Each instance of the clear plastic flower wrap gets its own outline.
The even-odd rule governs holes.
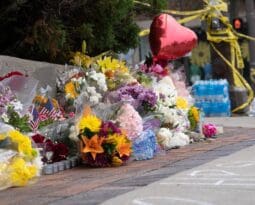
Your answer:
[[[4,79],[4,80],[0,82],[5,86],[9,87],[14,94],[21,103],[23,107],[20,112],[22,115],[26,114],[28,110],[31,105],[33,100],[36,95],[36,92],[39,81],[31,77],[21,76],[12,76],[12,77]]]
[[[155,133],[151,130],[144,130],[140,135],[140,136],[133,141],[132,150],[133,148],[133,156],[135,160],[145,160],[152,159],[155,155],[157,151],[157,145]]]

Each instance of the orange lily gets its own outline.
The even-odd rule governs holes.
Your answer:
[[[102,146],[102,142],[105,140],[97,135],[95,135],[90,139],[89,140],[86,136],[82,136],[82,141],[83,141],[85,145],[86,146],[82,148],[82,153],[91,153],[92,156],[94,160],[96,159],[96,155],[100,153],[103,153],[104,151],[103,147]]]
[[[125,156],[123,155],[128,156],[130,156],[131,150],[131,144],[129,143],[122,143],[124,144],[119,144],[116,149],[117,149],[118,154],[119,152],[120,157]]]

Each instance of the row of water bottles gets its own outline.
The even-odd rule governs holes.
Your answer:
[[[220,80],[212,80],[204,81],[202,80],[198,81],[193,85],[192,90],[194,97],[200,99],[198,98],[202,99],[201,98],[205,100],[219,100],[219,101],[223,98],[229,98],[229,94],[228,89],[229,86],[227,80],[222,79]]]
[[[192,89],[192,93],[195,100],[195,105],[199,108],[204,112],[205,116],[213,117],[214,116],[230,116],[231,114],[231,105],[229,97],[229,85],[227,81],[227,80],[222,79],[220,80],[216,80],[198,81],[193,85]]]
[[[227,117],[231,115],[231,108],[230,101],[228,100],[226,100],[221,102],[217,101],[216,102],[204,101],[196,101],[194,105],[203,111],[205,116],[210,117]]]

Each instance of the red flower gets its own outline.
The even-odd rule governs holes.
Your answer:
[[[57,143],[59,144],[54,144],[53,151],[54,153],[53,158],[53,162],[56,162],[66,159],[67,156],[69,151],[67,147],[64,143]]]
[[[32,136],[33,141],[36,143],[44,143],[45,139],[45,137],[44,136],[39,134],[36,134]]]

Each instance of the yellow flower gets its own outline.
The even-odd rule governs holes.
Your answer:
[[[123,161],[119,158],[116,156],[115,155],[112,159],[112,165],[116,167],[121,166],[123,163]]]
[[[18,131],[16,130],[12,130],[8,132],[8,136],[10,137],[11,141],[16,142],[14,143],[18,143],[24,140],[24,135]]]
[[[37,172],[37,168],[34,166],[28,166],[22,158],[14,158],[10,166],[10,179],[13,185],[16,186],[25,186],[28,182],[31,179],[36,176]]]
[[[10,137],[11,141],[17,144],[18,146],[18,152],[23,154],[31,158],[33,158],[35,155],[35,151],[32,147],[31,141],[28,136],[23,135],[23,134],[16,130],[13,130],[9,132],[8,135]]]
[[[128,68],[126,67],[124,62],[116,59],[112,59],[111,57],[104,57],[103,59],[99,59],[97,62],[100,67],[102,72],[108,75],[109,75],[110,72],[112,74],[110,75],[112,78],[113,73],[118,72],[126,73],[128,72]]]
[[[85,147],[81,149],[82,153],[90,153],[95,161],[96,158],[96,155],[100,153],[103,153],[104,151],[103,146],[102,148],[102,144],[104,140],[102,137],[97,137],[99,136],[95,135],[90,139],[89,140],[86,136],[82,136],[82,140],[85,145]]]
[[[90,130],[92,132],[98,132],[101,126],[101,122],[102,123],[100,119],[93,115],[88,115],[83,117],[82,117],[79,123],[79,128],[80,130],[84,130],[86,128]]]
[[[1,135],[0,136],[0,140],[4,140],[6,137],[7,136]]]
[[[93,58],[90,57],[80,52],[76,52],[73,57],[73,59],[71,59],[71,63],[75,64],[73,65],[81,66],[87,68],[90,66],[93,61]]]
[[[74,99],[78,96],[78,92],[77,94],[75,86],[73,82],[70,82],[65,85],[65,90],[66,96],[67,94],[70,98]]]
[[[109,135],[107,139],[107,143],[111,143],[116,145],[116,149],[120,156],[121,157],[125,155],[126,156],[130,156],[131,152],[131,144],[130,142],[125,135],[121,134],[120,134],[114,133],[116,134]]]
[[[191,109],[191,111],[195,121],[198,122],[199,122],[199,117],[200,119],[199,113],[200,115],[198,108],[197,108],[193,106]]]
[[[187,109],[188,107],[188,103],[186,99],[182,97],[177,97],[176,104],[177,108],[180,109]]]

